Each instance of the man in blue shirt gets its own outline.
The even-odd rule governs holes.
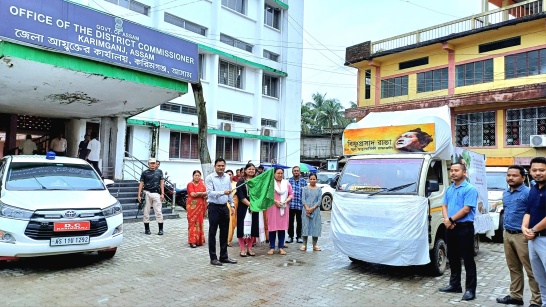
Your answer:
[[[446,234],[448,251],[448,255],[451,271],[449,285],[439,289],[440,292],[449,292],[462,293],[461,280],[461,258],[463,259],[466,273],[466,290],[462,299],[467,301],[475,299],[475,294],[477,283],[476,265],[474,259],[474,217],[477,204],[477,199],[478,195],[477,191],[471,184],[466,181],[466,166],[458,162],[452,165],[450,169],[450,176],[453,182],[447,189],[443,199],[442,212],[446,229]]]
[[[288,180],[293,189],[294,197],[290,204],[289,217],[288,239],[285,243],[292,243],[294,240],[294,218],[296,221],[296,234],[298,243],[303,243],[302,236],[302,210],[303,206],[302,201],[302,188],[307,186],[307,183],[305,179],[301,177],[301,172],[299,166],[293,166],[292,171],[293,177]]]
[[[509,186],[503,193],[504,220],[503,224],[504,230],[504,248],[507,265],[509,269],[511,282],[510,285],[510,295],[495,300],[499,303],[506,304],[523,305],[524,276],[523,269],[524,267],[527,274],[532,295],[529,307],[537,307],[541,305],[541,300],[539,287],[534,278],[529,258],[528,241],[524,236],[521,229],[523,218],[527,208],[527,203],[529,192],[529,188],[523,184],[526,176],[525,170],[522,166],[516,165],[511,165],[507,171],[506,180]]]
[[[530,167],[530,171],[531,175],[536,182],[531,188],[529,192],[527,207],[521,228],[524,235],[528,240],[529,256],[533,274],[539,285],[542,301],[542,306],[546,306],[546,158],[542,157],[536,157],[531,160]]]
[[[224,173],[226,164],[225,160],[221,158],[216,158],[214,165],[215,171],[206,177],[205,182],[208,200],[208,207],[209,229],[208,242],[210,261],[212,265],[220,266],[224,263],[230,263],[235,264],[237,261],[228,257],[228,237],[230,217],[235,211],[232,196],[232,184],[229,176]],[[220,256],[218,260],[216,252],[216,234],[219,227],[220,231],[219,237],[220,245]],[[229,202],[229,209],[225,204]]]

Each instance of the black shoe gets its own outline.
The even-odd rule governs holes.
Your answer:
[[[303,243],[303,242],[302,238],[297,238],[297,243]]]
[[[213,265],[220,266],[222,266],[222,264],[219,260],[215,259],[213,261],[212,259],[210,263]]]
[[[476,299],[475,298],[475,291],[473,290],[466,290],[462,298],[462,300],[468,301]]]
[[[450,285],[440,288],[439,289],[440,292],[455,293],[462,293],[462,289],[461,287],[457,287]]]
[[[158,235],[163,235],[164,234],[163,230],[159,230]]]
[[[541,307],[537,304],[530,304],[529,307]]]
[[[145,232],[146,235],[151,235],[151,233],[150,229],[146,229]]]
[[[225,259],[219,261],[222,263],[226,263],[235,264],[237,263],[237,260],[229,258]]]
[[[506,296],[502,298],[498,298],[496,299],[497,303],[504,304],[522,305],[524,304],[523,300],[518,300],[513,298],[509,295]]]
[[[286,239],[286,243],[293,243],[294,240],[293,237],[289,237],[287,241]]]

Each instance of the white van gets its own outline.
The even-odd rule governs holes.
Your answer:
[[[123,239],[123,218],[121,205],[108,191],[100,177],[90,164],[83,160],[75,158],[33,155],[35,156],[5,156],[0,163],[0,261],[11,260],[21,257],[29,257],[97,251],[102,258],[112,258]]]

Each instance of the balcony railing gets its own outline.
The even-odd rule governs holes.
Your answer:
[[[545,12],[546,4],[546,0],[529,0],[523,2],[497,9],[489,11],[435,26],[377,41],[372,43],[372,54],[395,49],[428,41],[455,34],[482,28],[497,24],[511,20],[536,15]]]

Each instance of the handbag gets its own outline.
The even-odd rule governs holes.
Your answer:
[[[251,237],[252,219],[252,214],[249,209],[248,211],[247,209],[243,224],[244,225],[243,230],[243,238],[249,238]]]

